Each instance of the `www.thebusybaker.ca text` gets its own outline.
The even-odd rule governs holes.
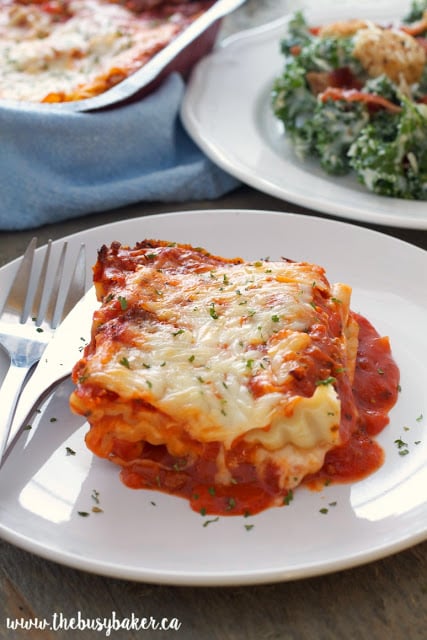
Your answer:
[[[30,631],[35,629],[40,630],[63,631],[71,630],[78,631],[89,630],[99,632],[104,632],[105,636],[110,636],[113,631],[127,630],[138,631],[154,630],[163,631],[178,631],[182,625],[178,618],[169,618],[165,617],[158,619],[152,616],[144,617],[139,617],[133,613],[129,616],[120,618],[114,610],[109,617],[97,617],[93,618],[85,617],[79,610],[74,617],[68,617],[59,611],[52,614],[51,618],[6,618],[6,628],[10,630],[23,630]]]

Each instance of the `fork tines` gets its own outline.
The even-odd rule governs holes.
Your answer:
[[[37,272],[35,257],[38,238],[34,237],[29,244],[20,263],[12,282],[1,312],[3,320],[17,320],[19,315],[19,322],[24,323],[31,317],[37,327],[47,325],[51,329],[55,329],[61,320],[71,309],[84,292],[85,269],[84,248],[82,244],[68,287],[64,285],[68,242],[63,242],[59,257],[54,256],[52,239],[48,241],[41,267]]]

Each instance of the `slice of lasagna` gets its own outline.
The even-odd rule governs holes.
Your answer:
[[[254,513],[271,505],[285,503],[294,487],[323,467],[326,453],[342,448],[360,427],[360,415],[352,389],[357,359],[359,322],[350,309],[350,287],[343,284],[330,285],[322,268],[305,262],[226,259],[188,245],[146,240],[132,248],[116,243],[101,248],[94,270],[94,282],[101,305],[94,315],[91,339],[72,374],[76,387],[71,397],[71,410],[86,417],[91,427],[85,439],[92,452],[121,466],[123,483],[131,487],[161,490],[189,498],[194,509],[212,513]]]

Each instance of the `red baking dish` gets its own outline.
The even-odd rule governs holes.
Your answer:
[[[51,105],[64,111],[91,111],[110,108],[142,98],[154,89],[172,72],[178,72],[185,78],[193,66],[202,57],[211,50],[216,40],[222,18],[242,4],[245,0],[208,0],[194,1],[195,10],[190,9],[194,5],[191,0],[176,3],[176,11],[174,0],[109,0],[109,2],[120,4],[137,14],[140,10],[145,19],[156,21],[158,12],[173,22],[175,15],[186,16],[188,7],[188,23],[169,42],[141,64],[140,68],[126,76],[108,89],[103,88],[100,92],[81,99],[66,98],[54,92],[40,103],[48,109]],[[0,104],[16,104],[20,109],[31,108],[32,102],[25,98],[8,100],[0,98]],[[105,4],[105,19],[109,20],[111,4]],[[57,25],[68,24],[62,21],[62,16],[57,18]],[[37,43],[35,39],[33,57],[37,55]],[[34,0],[35,4],[41,3],[44,7],[45,3],[41,0]],[[14,24],[13,20],[10,27],[13,34]],[[48,5],[42,11],[49,11]],[[151,11],[151,5],[156,6]]]

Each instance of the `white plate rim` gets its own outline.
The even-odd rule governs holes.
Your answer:
[[[139,567],[120,566],[105,559],[101,561],[64,551],[53,549],[30,534],[14,530],[0,522],[0,534],[3,539],[30,552],[71,567],[113,577],[164,584],[199,586],[247,585],[292,580],[329,573],[346,569],[379,559],[413,546],[427,538],[427,499],[422,506],[422,514],[426,522],[419,522],[416,527],[386,544],[373,544],[370,549],[366,549],[353,555],[327,560],[320,558],[313,562],[290,568],[282,566],[246,571],[221,570],[208,572],[193,570],[188,572],[169,570],[143,570]],[[371,242],[382,241],[394,255],[400,250],[413,256],[416,261],[427,264],[427,253],[423,250],[390,236],[342,222],[290,213],[248,210],[204,210],[200,211],[174,212],[147,216],[120,221],[85,230],[65,237],[69,244],[78,246],[90,236],[102,237],[104,233],[120,236],[124,232],[132,232],[135,226],[149,224],[160,227],[171,222],[184,227],[183,232],[188,224],[192,224],[198,219],[203,223],[211,218],[215,222],[220,221],[228,226],[228,220],[234,217],[239,224],[251,218],[263,226],[265,217],[282,225],[291,224],[302,230],[302,225],[311,225],[317,229],[324,228],[327,232],[352,233]],[[14,261],[0,268],[0,279],[11,267]]]

